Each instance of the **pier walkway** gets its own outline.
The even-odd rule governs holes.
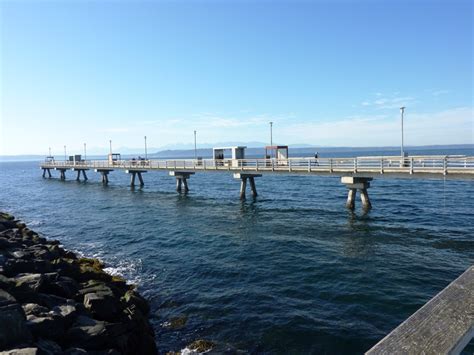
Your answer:
[[[52,160],[41,163],[43,171],[43,177],[51,177],[51,170],[60,171],[60,179],[66,179],[66,171],[71,170],[77,172],[77,181],[82,176],[87,181],[86,171],[93,169],[101,174],[103,183],[108,183],[108,174],[115,170],[122,170],[131,175],[131,185],[134,186],[137,176],[141,186],[144,182],[142,174],[151,171],[169,171],[171,176],[176,177],[178,192],[189,191],[187,180],[197,172],[229,172],[234,174],[234,178],[241,179],[241,186],[240,197],[245,199],[245,191],[248,179],[253,196],[257,196],[255,178],[260,177],[264,174],[303,174],[333,176],[341,176],[341,182],[349,188],[347,207],[354,208],[356,191],[360,191],[363,208],[371,208],[367,192],[373,178],[387,177],[408,178],[474,179],[474,156],[411,156],[403,158],[399,157],[375,157],[336,158],[298,158],[276,159],[187,159],[165,160],[152,159],[148,160],[92,160],[64,161]]]

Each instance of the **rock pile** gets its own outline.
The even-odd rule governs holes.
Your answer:
[[[149,307],[147,301],[120,277],[112,276],[103,271],[104,266],[98,259],[79,258],[73,253],[60,247],[58,241],[43,238],[10,215],[0,212],[0,354],[157,354],[153,331],[148,321]]]

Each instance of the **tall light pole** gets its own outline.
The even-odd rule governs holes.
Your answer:
[[[86,150],[86,143],[84,143],[84,161],[88,160],[86,159],[87,157],[86,153],[87,155]]]
[[[49,147],[49,157],[51,157],[51,147]]]
[[[67,159],[66,146],[67,145],[64,145],[64,159],[65,163]]]
[[[273,122],[269,122],[270,126],[270,146],[273,146],[272,131]]]
[[[147,160],[147,138],[148,137],[144,136],[145,148],[145,160]]]
[[[197,132],[198,131],[194,130],[194,150],[195,160],[197,160],[197,149],[196,136]]]
[[[110,154],[112,154],[112,140],[109,140],[109,146]]]
[[[401,154],[402,160],[404,157],[404,111],[406,107],[400,107],[401,117]]]
[[[271,121],[269,122],[270,126],[270,145],[271,147],[273,146],[273,142],[272,131],[273,122]],[[271,158],[273,158],[273,148],[272,148],[271,149]]]

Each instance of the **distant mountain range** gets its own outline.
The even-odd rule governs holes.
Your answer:
[[[331,147],[313,146],[304,144],[298,145],[289,145],[289,155],[294,157],[297,156],[313,156],[317,151],[320,156],[334,156],[338,154],[342,156],[353,156],[363,154],[373,155],[374,154],[388,154],[397,155],[400,151],[400,147],[396,146],[370,147]],[[223,142],[218,144],[200,146],[195,153],[199,157],[208,158],[212,157],[212,147],[227,146],[247,146],[246,157],[263,157],[265,143],[257,142]],[[437,151],[432,154],[459,154],[474,155],[474,144],[455,144],[451,145],[406,146],[405,151],[409,153],[412,151],[419,153],[423,151]],[[149,148],[148,158],[193,158],[195,154],[194,147],[191,148],[173,149]],[[0,161],[40,161],[44,159],[44,155],[0,155]],[[144,155],[143,149],[121,147],[113,152],[120,152],[125,159]],[[90,152],[87,158],[94,159],[104,159],[108,152],[96,153]],[[61,159],[62,155],[57,157]]]

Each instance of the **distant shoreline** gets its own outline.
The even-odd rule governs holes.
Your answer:
[[[310,146],[298,147],[289,145],[290,152],[311,152],[313,151],[334,153],[339,152],[343,153],[352,152],[388,151],[400,151],[400,146],[358,147],[346,147],[340,146],[334,147],[316,146],[312,147]],[[194,149],[174,149],[172,150],[164,150],[148,154],[149,157],[154,159],[167,158],[173,158],[194,157]],[[441,145],[405,146],[405,151],[416,150],[449,150],[460,149],[467,150],[472,149],[474,155],[474,144],[450,144],[448,145]],[[0,162],[42,161],[46,155],[27,154],[21,155],[0,155]],[[206,157],[212,155],[212,148],[199,148],[196,155]],[[247,150],[249,155],[255,154],[263,152],[263,147],[249,147]],[[126,159],[145,154],[129,153],[125,151],[119,153]],[[93,154],[87,156],[91,159],[105,159],[106,153],[102,154]]]

